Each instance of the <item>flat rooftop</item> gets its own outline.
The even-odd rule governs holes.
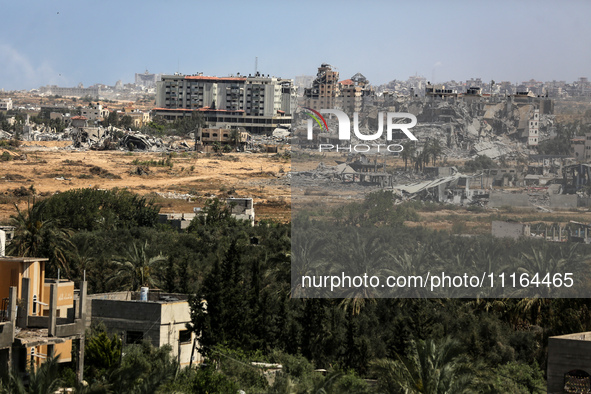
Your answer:
[[[591,331],[587,331],[589,332],[584,332],[568,334],[557,336],[550,337],[550,338],[555,339],[573,340],[580,341],[591,341]]]
[[[25,263],[41,261],[46,261],[50,260],[48,258],[34,257],[17,257],[4,256],[0,257],[0,263],[5,262],[18,262]]]

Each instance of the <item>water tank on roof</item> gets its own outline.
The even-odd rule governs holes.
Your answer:
[[[148,287],[141,287],[140,294],[140,301],[145,302],[149,301],[148,300],[149,287],[148,289]]]

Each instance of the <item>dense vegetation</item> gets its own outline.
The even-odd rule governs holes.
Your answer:
[[[303,252],[292,248],[291,224],[262,223],[254,228],[231,217],[225,205],[214,199],[204,208],[208,219],[196,218],[186,232],[179,232],[156,222],[157,206],[143,198],[121,191],[79,190],[60,194],[36,203],[13,219],[18,228],[11,252],[50,258],[50,270],[61,268],[64,275],[78,282],[85,270],[91,293],[138,288],[146,284],[166,291],[191,294],[192,329],[199,335],[208,366],[196,371],[178,370],[166,348],[154,349],[147,345],[130,345],[122,353],[120,340],[96,328],[86,340],[86,377],[90,386],[79,391],[126,393],[183,392],[232,392],[303,393],[382,392],[386,393],[485,392],[543,393],[548,336],[591,329],[591,301],[587,299],[360,299],[295,299],[290,283],[292,254]],[[406,228],[403,221],[417,214],[410,205],[394,205],[391,193],[371,194],[364,203],[352,204],[328,214],[324,220],[343,229],[386,230],[394,240],[389,251],[395,264],[412,267],[437,259],[464,262],[483,262],[489,259],[556,262],[572,259],[585,263],[588,250],[564,245],[493,239],[488,237],[466,238],[422,228]],[[270,384],[260,369],[249,364],[253,361],[283,364],[283,369]],[[71,370],[61,370],[54,377],[75,386]],[[316,223],[311,213],[299,217],[303,226]],[[306,234],[314,242],[316,229]],[[329,248],[326,255],[339,253]],[[4,385],[17,384],[15,378]]]

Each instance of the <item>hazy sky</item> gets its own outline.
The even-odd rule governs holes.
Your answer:
[[[74,86],[81,82],[86,86],[96,83],[113,84],[118,80],[133,82],[135,72],[172,73],[176,72],[223,76],[233,73],[252,73],[257,55],[260,73],[289,78],[302,75],[314,75],[321,62],[336,66],[343,80],[360,71],[375,85],[417,74],[436,82],[482,77],[484,81],[565,80],[569,82],[584,76],[591,77],[591,1],[421,1],[405,2],[383,1],[187,1],[43,1],[2,1],[0,32],[0,87],[6,90],[35,88],[48,84]]]

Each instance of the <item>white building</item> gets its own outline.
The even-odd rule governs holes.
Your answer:
[[[6,98],[8,99],[0,99],[0,111],[5,111],[12,110],[13,106],[12,99],[10,98]]]
[[[528,126],[528,146],[537,146],[539,138],[539,124],[540,118],[539,109],[535,109],[533,116],[530,120]]]
[[[162,116],[166,119],[172,121],[180,117],[191,116],[193,112],[200,113],[210,127],[242,127],[252,133],[270,133],[281,125],[290,125],[292,121],[292,114],[295,107],[295,91],[292,80],[266,76],[258,74],[254,76],[248,76],[215,77],[199,75],[163,75],[161,81],[157,82],[156,107],[153,114]]]

